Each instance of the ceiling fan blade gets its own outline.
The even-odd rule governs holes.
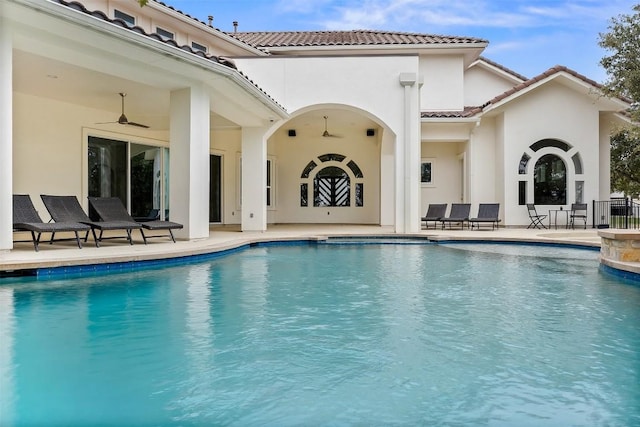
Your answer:
[[[137,123],[133,122],[128,122],[125,124],[132,126],[144,128],[149,128],[149,126],[147,125]]]
[[[95,123],[98,124],[115,124],[128,125],[136,127],[145,128],[149,128],[149,126],[142,124],[129,121],[124,112],[124,99],[127,93],[118,93],[121,97],[121,114],[117,121],[111,122],[107,122]]]

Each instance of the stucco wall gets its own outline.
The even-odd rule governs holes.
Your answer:
[[[380,220],[380,142],[378,138],[369,138],[358,132],[345,130],[341,138],[329,139],[318,136],[302,138],[289,138],[282,129],[272,136],[269,145],[269,152],[274,155],[277,168],[276,186],[277,202],[271,218],[273,222],[282,223],[349,223],[378,224]],[[338,166],[350,175],[352,187],[351,201],[354,201],[354,182],[364,183],[364,206],[358,207],[353,203],[348,207],[313,207],[313,184],[311,179],[303,179],[300,174],[312,159],[318,166],[312,171],[311,176],[327,166]],[[347,156],[343,162],[322,162],[316,157],[327,153],[336,153]],[[310,197],[306,208],[300,205],[300,183],[308,183]],[[364,179],[355,179],[347,165],[350,160],[354,161],[362,171]]]
[[[87,110],[68,104],[64,104],[47,99],[14,93],[14,106],[13,189],[14,194],[30,194],[37,209],[44,221],[49,219],[47,212],[40,200],[39,194],[74,194],[80,196],[82,188],[82,165],[78,160],[82,158],[81,134],[78,124],[84,117],[85,121],[92,115]]]
[[[506,202],[506,222],[511,225],[528,225],[529,220],[525,206],[518,206],[518,181],[528,179],[527,202],[533,203],[534,199],[532,178],[535,163],[542,155],[552,153],[564,159],[567,171],[567,204],[565,208],[575,201],[575,180],[584,180],[584,193],[583,200],[588,203],[599,196],[599,113],[594,103],[585,95],[580,94],[557,82],[552,82],[526,94],[519,99],[509,103],[509,108],[504,114],[504,168],[505,172],[504,187]],[[545,138],[557,139],[571,145],[572,149],[566,152],[556,148],[547,148],[534,152],[528,146]],[[518,165],[524,151],[531,156],[526,175],[518,175]],[[571,158],[577,151],[581,156],[584,174],[576,176],[573,162]],[[539,213],[545,213],[559,206],[537,206]]]
[[[497,150],[495,121],[492,119],[483,119],[479,127],[474,128],[471,134],[471,139],[469,151],[469,168],[470,172],[469,181],[469,202],[474,203],[503,203],[498,187],[501,181],[502,173],[499,167],[502,163]]]
[[[238,187],[239,173],[239,165],[241,149],[241,131],[237,129],[227,129],[225,130],[214,130],[211,134],[211,154],[222,156],[222,172],[223,176],[222,189],[222,210],[222,222],[225,224],[241,224],[240,205],[240,191]]]
[[[466,70],[464,76],[464,106],[479,106],[510,89],[516,84],[512,80],[508,80],[476,64],[472,67]]]
[[[461,111],[464,107],[464,63],[463,56],[443,55],[427,55],[420,58],[420,73],[424,80],[421,92],[421,111]]]
[[[395,221],[396,211],[395,191],[398,179],[393,168],[381,168],[381,152],[393,152],[396,143],[405,143],[405,91],[399,80],[401,73],[418,73],[418,56],[374,56],[370,57],[321,57],[237,58],[238,68],[283,105],[294,116],[317,108],[334,109],[346,108],[364,115],[375,122],[380,130],[377,141],[382,141],[374,151],[368,147],[371,141],[362,135],[344,136],[341,144],[330,150],[347,155],[359,164],[365,174],[365,209],[359,209],[358,213],[343,209],[328,215],[326,210],[321,217],[311,209],[301,210],[299,185],[301,169],[316,155],[327,153],[333,143],[323,139],[317,142],[321,148],[309,144],[288,146],[291,141],[286,139],[280,144],[273,144],[274,153],[277,157],[278,177],[278,208],[272,219],[277,222],[353,222],[374,223]],[[290,192],[284,189],[295,184],[296,188]],[[384,202],[380,202],[381,193],[386,195]],[[364,141],[364,149],[359,145],[359,141]],[[379,208],[375,213],[371,206]]]
[[[239,69],[280,103],[291,113],[314,105],[327,104],[337,104],[351,106],[367,112],[379,119],[380,123],[390,127],[398,134],[402,125],[402,111],[404,91],[399,82],[400,72],[418,73],[418,58],[414,56],[382,57],[334,57],[242,58],[234,59]]]
[[[97,110],[40,97],[14,92],[14,100],[13,189],[14,194],[30,194],[37,209],[45,221],[49,219],[47,212],[40,200],[39,194],[75,195],[86,208],[86,187],[87,183],[86,170],[86,144],[88,135],[159,146],[167,146],[166,132],[148,132],[146,137],[125,133],[130,131],[135,132],[135,128],[118,125],[108,125],[108,130],[85,126],[90,123],[96,123],[114,120],[114,113]]]
[[[421,184],[421,216],[424,216],[430,203],[462,203],[462,188],[463,184],[462,177],[462,165],[460,157],[465,150],[466,142],[462,141],[436,142],[428,142],[422,141],[422,158],[433,159],[433,185]]]

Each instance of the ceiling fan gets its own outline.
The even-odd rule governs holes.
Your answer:
[[[116,123],[124,125],[128,125],[138,127],[145,128],[149,128],[149,126],[142,124],[134,122],[129,121],[124,112],[124,98],[126,97],[126,93],[118,93],[121,97],[122,108],[122,112],[120,116],[117,121],[113,122],[109,122],[101,123],[98,124]]]
[[[328,116],[323,116],[324,118],[325,124],[325,128],[323,134],[322,132],[322,137],[328,137],[341,138],[341,136],[335,135],[328,132],[327,128],[327,124]]]

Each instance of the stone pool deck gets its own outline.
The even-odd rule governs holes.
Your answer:
[[[187,256],[207,254],[236,248],[260,242],[325,239],[332,236],[373,236],[426,238],[433,241],[453,240],[546,243],[557,243],[601,248],[601,238],[596,229],[561,230],[509,228],[472,230],[454,230],[426,229],[411,235],[399,235],[394,233],[391,227],[368,225],[301,225],[270,225],[266,232],[241,232],[238,226],[212,226],[208,238],[194,241],[178,241],[174,244],[168,239],[150,239],[148,245],[143,245],[139,234],[134,232],[135,245],[129,245],[124,239],[108,240],[103,242],[100,248],[96,248],[91,237],[82,249],[78,249],[74,241],[58,242],[51,245],[45,241],[40,244],[40,252],[35,252],[31,242],[16,242],[13,250],[0,252],[0,272],[12,272],[42,268],[50,268],[160,260]],[[640,273],[640,263],[636,263],[636,271]]]

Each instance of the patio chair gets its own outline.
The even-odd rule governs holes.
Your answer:
[[[545,229],[547,228],[543,222],[547,215],[541,215],[537,213],[536,209],[534,204],[527,204],[527,207],[530,220],[530,223],[527,229],[532,228],[540,228]]]
[[[67,232],[74,232],[78,248],[83,248],[79,234],[81,232],[86,232],[85,239],[91,229],[90,226],[76,222],[43,222],[33,204],[29,195],[13,195],[13,230],[17,232],[26,231],[30,231],[35,251],[39,251],[39,244],[42,233],[51,233],[50,244],[56,241],[74,240],[72,239],[55,239],[56,233]]]
[[[121,238],[125,237],[132,246],[133,242],[131,235],[131,230],[143,228],[140,224],[132,221],[92,221],[84,211],[79,202],[75,196],[65,196],[41,195],[42,200],[54,221],[59,222],[78,222],[90,226],[97,248],[102,240]],[[111,236],[107,237],[103,236],[104,231],[125,231],[127,236]],[[100,231],[99,235],[96,235],[95,229]]]
[[[445,224],[449,224],[449,228],[451,228],[451,224],[456,223],[460,223],[461,228],[463,229],[465,224],[469,219],[470,210],[471,204],[463,203],[453,203],[448,217],[444,217],[440,220],[442,224],[442,229],[445,229]]]
[[[425,226],[428,230],[429,226],[429,222],[434,222],[434,229],[436,228],[436,224],[446,215],[447,204],[429,204],[428,209],[424,217],[421,218],[422,222],[425,222]]]
[[[175,239],[172,230],[184,228],[182,224],[169,221],[155,220],[141,222],[137,222],[130,216],[120,198],[116,197],[89,197],[89,203],[102,221],[115,221],[132,222],[141,226],[140,231],[142,235],[143,239],[146,245],[148,238],[163,237],[167,235],[155,235],[149,236],[144,233],[143,229],[150,230],[160,230],[167,231],[172,241],[175,243]]]
[[[500,203],[481,203],[479,205],[478,216],[475,218],[470,218],[469,221],[472,230],[474,228],[474,224],[479,230],[481,224],[491,224],[493,230],[499,227],[499,223],[501,220],[499,217],[499,211]]]
[[[583,221],[584,229],[586,229],[587,213],[587,203],[575,203],[571,205],[570,220],[570,225],[573,230],[575,223],[575,219]]]

